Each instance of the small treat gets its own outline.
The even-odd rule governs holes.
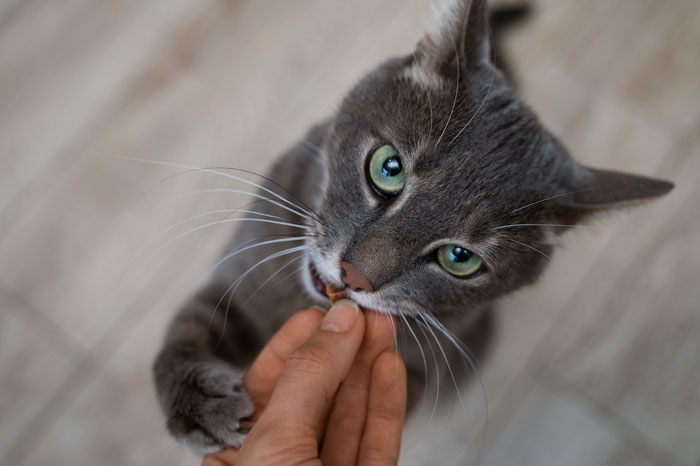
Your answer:
[[[255,420],[245,419],[239,421],[239,428],[243,433],[247,433],[252,429],[255,424]]]
[[[326,293],[330,300],[333,306],[338,300],[347,298],[347,293],[346,288],[341,288],[337,289],[333,284],[329,284],[326,288]]]

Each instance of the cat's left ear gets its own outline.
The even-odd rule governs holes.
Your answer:
[[[443,0],[433,7],[436,25],[418,44],[415,54],[419,65],[432,71],[449,76],[454,76],[457,64],[464,69],[490,61],[489,28],[486,0]]]
[[[571,194],[559,197],[557,202],[563,210],[568,219],[561,219],[569,223],[575,222],[596,212],[633,205],[659,197],[671,191],[673,184],[663,180],[642,176],[613,171],[589,168],[577,165],[572,183],[567,186]]]

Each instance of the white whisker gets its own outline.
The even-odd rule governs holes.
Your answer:
[[[253,214],[275,219],[284,220],[283,217],[276,216],[243,209],[221,209],[207,212],[192,216],[178,222],[160,232],[137,250],[136,255],[140,254],[145,249],[156,240],[165,234],[183,224],[201,217],[223,213],[238,213],[236,212]]]
[[[487,100],[490,94],[495,78],[496,72],[496,68],[492,64],[492,70],[491,79],[485,96],[476,110],[472,116],[468,121],[449,143],[448,147],[452,145],[459,135],[468,127],[478,114]],[[495,41],[491,40],[493,52],[495,56]]]
[[[297,137],[297,135],[291,131],[286,127],[279,122],[268,115],[263,115],[263,118],[269,123],[279,130],[283,131],[290,136]],[[306,147],[312,150],[318,154],[323,154],[323,151],[321,147],[317,145],[312,143],[306,137],[300,138],[299,142]]]
[[[424,390],[421,405],[422,406],[424,405],[427,394],[428,388],[428,383],[427,362],[424,351],[420,342],[418,338],[405,315],[402,312],[398,315],[401,317],[417,345],[421,356],[424,368]]]
[[[471,368],[480,385],[484,401],[485,411],[483,432],[479,448],[477,452],[477,465],[479,464],[482,451],[485,444],[488,428],[488,397],[485,385],[474,360],[476,359],[468,348],[431,313],[423,314],[423,318],[428,318],[436,328],[440,330],[456,348],[467,362]]]
[[[428,426],[432,421],[437,409],[438,402],[440,390],[440,371],[439,369],[436,355],[429,337],[425,332],[424,329],[427,325],[418,320],[415,316],[412,316],[418,325],[418,327],[425,339],[428,344],[435,368],[435,377],[436,381],[435,396],[434,405],[430,416],[428,422]]]
[[[229,298],[226,310],[224,314],[223,331],[219,340],[216,345],[217,347],[220,344],[226,329],[228,314],[232,298],[241,282],[259,266],[269,261],[283,256],[308,249],[307,245],[290,248],[274,253],[262,259],[252,266],[235,280],[224,292],[214,308],[212,312],[212,317],[210,320],[210,326],[214,316],[226,295],[229,294]]]
[[[256,288],[250,296],[241,306],[241,308],[245,308],[261,289],[265,287],[269,282],[281,272],[296,261],[303,258],[303,254],[302,254],[287,262],[287,263],[272,274]]]
[[[116,156],[119,158],[126,160],[178,168],[214,174],[228,178],[256,187],[261,190],[270,194],[307,215],[312,218],[316,217],[310,212],[272,190],[255,182],[233,175],[218,170],[193,166],[182,164],[131,157],[123,156]],[[236,169],[247,173],[251,173],[248,170]]]
[[[306,240],[306,236],[296,237],[287,237],[273,240],[269,240],[251,245],[245,247],[245,243],[233,251],[227,254],[217,261],[209,270],[213,270],[220,266],[224,262],[241,253],[254,248],[266,245],[273,244],[296,241],[302,241]]]
[[[546,258],[551,261],[551,257],[546,254],[538,249],[527,244],[508,238],[504,238],[508,241],[521,245],[537,252]]]
[[[429,130],[427,134],[428,141],[432,136],[433,126],[433,110],[432,103],[430,95],[430,89],[426,86],[426,95],[428,99],[430,115]],[[414,65],[412,66],[417,66],[418,62],[415,51],[415,49],[412,54],[414,61]]]
[[[271,286],[270,289],[274,288],[288,279],[298,273],[302,271],[307,267],[306,264],[302,264],[302,265],[293,270],[292,272],[286,275]],[[303,254],[301,257],[303,258]]]
[[[428,330],[431,334],[436,342],[437,346],[441,353],[445,362],[449,373],[452,380],[465,417],[469,418],[462,398],[461,393],[459,386],[455,377],[448,359],[444,350],[436,335],[429,324],[430,324],[425,315],[421,313],[419,315],[427,325]]]
[[[252,238],[244,242],[237,247],[226,256],[218,260],[214,265],[210,266],[206,272],[202,276],[196,288],[198,289],[202,287],[205,282],[210,279],[210,276],[218,266],[222,264],[226,260],[238,254],[257,247],[269,244],[283,243],[289,241],[298,241],[306,239],[305,235],[300,237],[296,236],[291,237],[284,235],[265,235]],[[271,236],[284,236],[281,240],[268,241],[259,243],[246,247],[246,246],[255,241],[265,237],[269,237]]]
[[[164,249],[171,244],[187,235],[191,234],[197,231],[214,226],[228,223],[241,222],[246,221],[256,223],[256,222],[273,224],[287,226],[295,228],[305,229],[309,228],[307,226],[280,221],[257,218],[252,218],[246,217],[242,218],[226,219],[208,223],[191,229],[179,234],[172,238],[156,250],[145,262],[143,266],[144,267],[156,256]]]
[[[579,225],[557,224],[512,224],[510,225],[505,225],[496,227],[491,230],[497,230],[509,228],[520,227],[567,227],[584,228],[588,226],[583,225]]]
[[[386,313],[385,315],[389,323],[392,328],[392,330],[394,341],[394,350],[398,352],[399,351],[398,344],[397,335],[397,331],[394,320],[391,314]]]
[[[456,67],[456,89],[453,104],[445,126],[434,147],[436,149],[443,137],[447,129],[457,103],[459,87],[460,73],[460,69],[459,54],[453,37],[451,37],[454,49],[455,49]]]
[[[518,208],[509,213],[511,213],[511,214],[527,208],[547,201],[565,196],[575,194],[586,190],[584,189],[585,190],[580,190],[572,191],[553,196],[534,202]]]
[[[281,208],[300,217],[314,219],[303,213],[293,209],[274,200],[260,194],[243,190],[228,188],[213,188],[209,189],[198,190],[178,195],[165,202],[157,207],[162,207],[187,197],[199,194],[214,193],[229,193],[240,194],[248,196],[264,201]]]

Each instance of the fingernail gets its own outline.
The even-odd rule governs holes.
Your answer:
[[[344,333],[350,330],[354,325],[359,309],[356,303],[349,300],[342,299],[335,303],[330,309],[324,318],[320,327],[323,330],[338,333]]]

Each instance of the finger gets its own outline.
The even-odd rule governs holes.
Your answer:
[[[405,416],[407,391],[406,370],[400,356],[391,350],[383,353],[377,358],[373,367],[370,388],[367,418],[359,452],[358,466],[397,466],[400,450],[402,429]]]
[[[345,379],[361,343],[365,328],[364,317],[355,303],[347,300],[340,300],[331,308],[319,327],[305,343],[294,351],[287,359],[269,403],[251,434],[261,435],[267,429],[280,432],[280,426],[292,426],[300,432],[313,432],[318,442],[325,425],[326,416],[341,382]]]
[[[284,366],[285,361],[291,353],[305,342],[317,327],[325,314],[320,308],[312,308],[296,313],[274,334],[246,372],[243,379],[244,385],[256,408],[256,413],[261,412],[267,404]]]
[[[394,343],[394,333],[393,316],[371,312],[366,312],[365,333],[361,347],[345,380],[338,391],[328,422],[321,455],[322,463],[335,466],[356,465],[357,455],[366,419],[371,374],[374,362],[381,353],[392,348]]]

